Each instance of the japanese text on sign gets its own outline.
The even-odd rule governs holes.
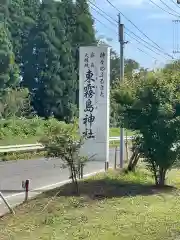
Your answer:
[[[99,75],[100,79],[100,96],[104,98],[104,76],[105,72],[104,74],[105,68],[105,54],[106,53],[102,52],[100,54],[100,77]]]
[[[95,123],[94,108],[94,104],[95,88],[95,75],[93,70],[94,66],[93,57],[94,59],[95,54],[92,52],[90,55],[90,57],[86,52],[84,60],[84,67],[86,70],[86,72],[84,82],[84,100],[85,98],[84,114],[83,123],[85,127],[83,134],[84,137],[89,139],[94,138],[95,138],[95,134],[93,132],[93,128],[92,128],[94,121]]]

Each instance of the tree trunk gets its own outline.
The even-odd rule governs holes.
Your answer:
[[[69,177],[72,181],[73,184],[74,182],[73,171],[72,166],[69,167],[70,173],[70,177]]]
[[[155,184],[158,185],[158,181],[157,170],[154,162],[152,162],[152,167],[155,181]]]
[[[127,168],[127,171],[132,171],[130,172],[135,171],[135,168],[138,162],[140,155],[141,154],[139,154],[137,149],[135,149],[130,159],[130,161]]]
[[[79,195],[79,187],[77,179],[77,175],[75,166],[73,164],[72,168],[73,174],[73,178],[74,188],[77,195]]]
[[[132,167],[133,161],[135,157],[136,154],[135,151],[134,151],[130,159],[127,169],[127,171],[132,171]]]
[[[138,153],[135,158],[132,165],[132,171],[135,171],[135,167],[137,166],[138,161],[140,157],[140,153]]]
[[[163,168],[159,168],[158,184],[161,188],[162,187],[165,186],[165,182],[166,170]]]

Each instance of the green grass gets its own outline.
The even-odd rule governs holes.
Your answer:
[[[4,140],[0,140],[0,146],[10,145],[23,144],[33,144],[38,142],[39,141],[39,137],[35,136],[34,137],[26,138],[21,138],[17,137],[11,138],[13,137],[9,138],[5,138]]]
[[[110,134],[109,132],[110,136],[111,137],[120,136],[120,128],[110,128]],[[124,131],[125,137],[127,133],[127,136],[132,136],[134,133],[132,131],[125,129]]]
[[[0,220],[0,240],[7,240],[11,239],[16,240],[74,240],[79,239],[96,240],[175,240],[180,238],[180,226],[179,222],[180,202],[180,170],[172,170],[169,175],[169,184],[174,184],[175,189],[169,187],[162,190],[158,190],[152,185],[153,181],[148,172],[140,171],[135,174],[121,175],[117,172],[110,171],[108,174],[99,174],[90,179],[80,183],[81,197],[73,196],[71,189],[71,185],[67,185],[59,189],[47,192],[41,195],[36,199],[16,208],[16,216],[7,215]],[[60,193],[55,196],[58,191]]]
[[[43,157],[45,153],[46,152],[42,151],[36,152],[38,151],[32,152],[24,152],[3,154],[1,152],[0,156],[0,160],[7,161],[12,160],[23,159],[34,159],[39,157]],[[5,138],[4,140],[0,140],[0,145],[4,146],[7,145],[26,144],[32,144],[37,143],[40,139],[41,137],[36,136],[28,138],[13,137],[12,136],[9,138]],[[110,131],[110,136],[119,136],[119,129],[117,128],[111,128]],[[120,143],[120,141],[111,141],[110,143],[110,147],[119,147]],[[132,132],[128,130],[125,130],[125,134],[127,131],[127,135],[130,136],[132,135]]]
[[[110,131],[110,137],[113,137],[120,136],[120,129],[118,128],[111,128]],[[120,141],[111,141],[110,143],[110,147],[119,147],[120,145]],[[125,136],[130,136],[134,135],[134,132],[133,132],[129,130],[125,129],[124,132],[124,136],[127,137]]]
[[[23,144],[32,144],[37,143],[40,139],[42,137],[38,136],[34,136],[29,138],[21,138],[17,136],[18,137],[14,137],[10,136],[12,137],[8,137],[2,140],[0,140],[0,145],[6,145]],[[117,136],[121,135],[120,134],[120,132],[119,128],[111,128],[110,131],[110,137]],[[128,137],[129,136],[133,135],[133,133],[131,131],[127,130],[124,131],[127,132]]]

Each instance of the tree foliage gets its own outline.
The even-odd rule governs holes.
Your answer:
[[[16,85],[19,80],[19,73],[18,68],[15,62],[14,56],[13,49],[11,42],[9,38],[9,34],[8,31],[3,23],[0,23],[0,96],[2,97],[7,88],[16,86]]]
[[[14,89],[8,88],[10,89],[6,89],[6,91],[1,101],[0,102],[0,118],[6,119],[14,117],[25,117],[30,116],[31,112],[32,109],[31,109],[29,93],[28,89],[18,88],[20,89]]]
[[[22,62],[22,56],[21,54],[23,46],[24,30],[25,25],[24,24],[25,13],[24,12],[24,0],[13,0],[8,6],[9,15],[8,22],[8,28],[10,33],[12,45],[13,45],[13,51],[15,56],[15,60],[20,66]]]
[[[62,129],[58,128],[58,129],[54,128],[52,132],[51,130],[48,135],[40,141],[45,145],[45,146],[47,153],[47,158],[51,157],[60,159],[64,162],[63,163],[62,167],[66,167],[69,169],[70,177],[74,186],[75,193],[79,193],[78,181],[77,181],[79,174],[80,176],[81,165],[84,165],[85,163],[88,159],[87,158],[80,155],[80,149],[83,143],[83,139],[77,134],[77,128],[76,124],[68,126],[69,125],[62,125]]]
[[[116,84],[119,82],[120,78],[120,58],[118,54],[112,49],[111,50],[111,58],[110,62],[111,67],[110,78],[111,87],[116,87]],[[130,59],[125,59],[124,64],[124,74],[127,79],[131,80],[133,76],[133,72],[134,70],[138,70],[140,67],[139,63],[134,60]]]
[[[2,22],[0,39],[1,43],[0,48],[1,62],[4,57],[5,62],[0,67],[1,89],[6,90],[7,88],[8,94],[11,90],[16,92],[16,88],[21,89],[24,93],[24,88],[29,90],[30,101],[31,109],[34,109],[37,115],[43,117],[48,118],[53,116],[58,119],[69,123],[74,116],[78,116],[79,94],[79,46],[97,45],[96,33],[94,25],[94,21],[90,11],[89,5],[87,0],[64,0],[60,1],[44,0],[12,0],[14,1],[3,0],[0,4],[0,21]],[[113,89],[119,81],[119,56],[112,49],[111,54],[111,85]],[[131,78],[133,69],[137,68],[139,64],[128,58],[125,62],[125,74]],[[115,102],[113,102],[111,109],[111,125],[116,126],[118,117],[114,110]],[[10,115],[14,116],[14,111]]]
[[[68,122],[77,114],[77,94],[79,86],[78,81],[78,71],[77,46],[84,44],[86,45],[90,44],[94,41],[95,37],[94,29],[92,23],[88,14],[85,10],[88,6],[86,1],[80,1],[75,3],[71,0],[58,2],[52,1],[43,1],[39,8],[38,17],[36,21],[36,25],[31,29],[29,37],[29,42],[25,50],[25,56],[28,56],[28,60],[25,59],[23,68],[24,76],[22,84],[23,86],[27,87],[32,94],[32,103],[38,115],[48,118],[48,117],[53,116],[60,120],[64,120]]]
[[[137,82],[132,82],[132,84],[126,82],[114,91],[114,98],[118,106],[119,113],[121,114],[121,120],[124,126],[137,131],[141,134],[136,138],[136,144],[138,147],[147,164],[153,172],[155,179],[156,185],[164,185],[166,173],[178,159],[180,151],[179,145],[180,137],[180,107],[179,79],[180,75],[178,74],[173,75],[165,74],[161,71],[154,73],[149,73],[146,79],[141,79]]]

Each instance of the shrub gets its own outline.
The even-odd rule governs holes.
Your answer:
[[[172,168],[175,162],[179,160],[180,152],[180,103],[179,80],[180,76],[179,72],[174,75],[168,75],[162,72],[155,73],[149,73],[146,79],[139,80],[135,85],[126,82],[114,91],[114,97],[119,105],[119,111],[121,118],[123,124],[130,129],[136,130],[141,134],[136,138],[136,143],[147,165],[154,175],[156,185],[162,186],[165,184],[166,174],[168,170]]]

